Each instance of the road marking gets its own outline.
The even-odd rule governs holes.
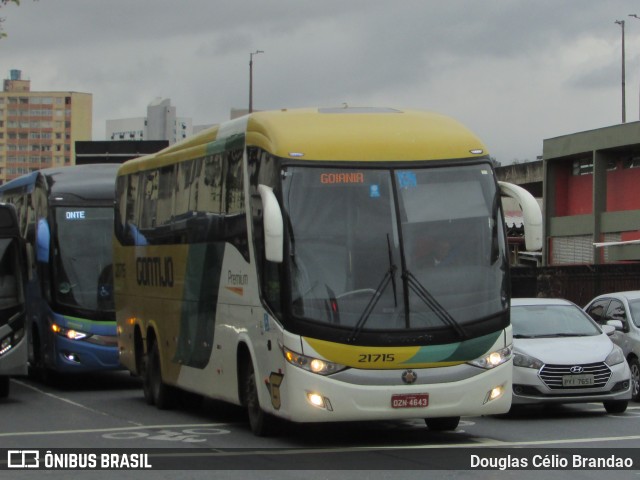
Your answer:
[[[44,436],[49,435],[77,434],[92,433],[107,433],[145,430],[166,429],[171,428],[188,429],[195,428],[199,429],[204,428],[215,428],[228,426],[232,424],[217,423],[213,424],[198,424],[154,425],[145,426],[141,425],[129,427],[100,428],[94,429],[65,430],[32,432],[0,432],[0,438],[4,437],[35,436],[40,435]]]
[[[82,404],[78,403],[67,398],[56,395],[50,392],[47,392],[34,386],[18,380],[12,379],[13,382],[17,383],[22,386],[30,389],[44,395],[69,404],[74,406],[88,411],[99,415],[111,417],[112,416],[102,411],[97,410]],[[141,425],[136,423],[137,422],[128,421],[129,424]]]

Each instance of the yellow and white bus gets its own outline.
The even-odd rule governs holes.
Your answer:
[[[321,422],[424,418],[429,429],[455,430],[461,416],[504,413],[510,408],[512,368],[509,273],[500,192],[486,148],[476,136],[453,119],[432,113],[388,109],[330,108],[257,112],[214,127],[155,154],[126,162],[119,169],[116,185],[114,253],[115,302],[121,364],[142,377],[146,400],[160,408],[172,406],[177,388],[247,407],[251,428],[257,436],[271,433],[276,417],[296,422]]]

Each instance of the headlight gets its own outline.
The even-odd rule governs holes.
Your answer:
[[[24,330],[25,329],[21,328],[16,331],[11,333],[0,340],[0,357],[6,353],[19,343],[19,342],[24,336]]]
[[[545,365],[542,361],[534,357],[533,357],[519,353],[514,353],[514,366],[529,368],[539,370]]]
[[[290,350],[283,346],[283,353],[286,360],[293,365],[294,365],[310,372],[322,375],[328,375],[336,373],[347,368],[346,366],[299,354]]]
[[[471,365],[485,369],[491,369],[496,367],[507,362],[511,358],[512,352],[512,348],[513,347],[509,346],[502,349],[495,351],[471,361],[467,362]]]
[[[625,361],[624,355],[620,347],[615,344],[613,350],[612,350],[605,360],[605,363],[610,366],[616,365]]]
[[[90,334],[72,329],[68,329],[54,323],[51,326],[52,331],[58,334],[66,337],[72,340],[81,340],[87,338]]]

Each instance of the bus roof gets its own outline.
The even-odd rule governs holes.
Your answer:
[[[24,175],[8,182],[0,187],[0,194],[23,189],[24,193],[31,193],[41,175],[44,178],[48,187],[49,196],[73,195],[76,199],[89,200],[106,200],[113,199],[115,194],[115,179],[119,164],[87,164],[62,167],[47,168]]]
[[[292,158],[303,161],[325,160],[332,161],[393,161],[438,160],[472,158],[488,155],[485,145],[475,134],[454,119],[437,113],[383,108],[347,108],[291,109],[256,112],[211,128],[157,153],[125,162],[119,172],[126,173],[143,169],[149,159],[157,157],[158,166],[171,163],[178,151],[192,148],[194,154],[206,154],[206,144],[239,134],[244,134],[246,145],[260,147],[279,157]]]

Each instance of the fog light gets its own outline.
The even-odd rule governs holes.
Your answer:
[[[66,360],[79,364],[80,362],[81,364],[79,356],[77,354],[70,352],[63,352],[63,356],[64,356]]]
[[[307,392],[307,399],[311,405],[316,407],[325,409],[332,412],[332,407],[329,399],[317,393],[311,392]]]
[[[485,404],[498,398],[502,396],[504,392],[504,385],[499,386],[493,388],[493,389],[488,392],[486,397],[484,403]]]

